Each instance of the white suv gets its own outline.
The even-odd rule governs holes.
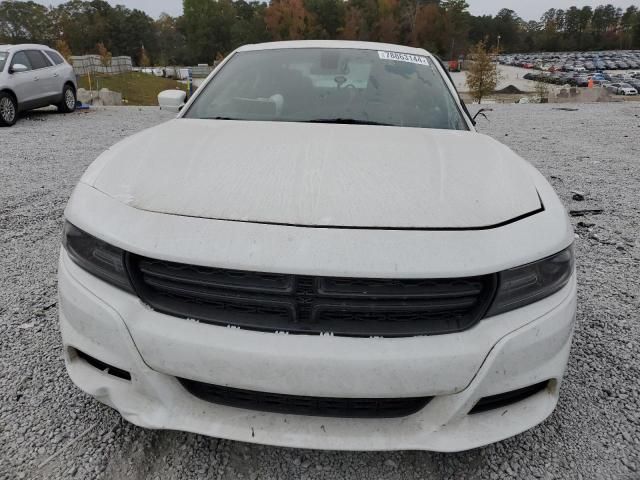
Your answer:
[[[33,45],[27,44],[14,46],[8,45],[0,46],[0,127],[11,126],[16,123],[19,112],[51,105],[56,105],[61,112],[69,113],[75,110],[77,85],[73,69],[59,53],[43,45]]]

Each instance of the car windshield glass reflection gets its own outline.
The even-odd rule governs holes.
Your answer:
[[[205,87],[184,117],[188,118],[232,120],[251,120],[382,125],[444,129],[466,130],[467,126],[452,94],[432,59],[423,56],[355,49],[304,48],[254,51],[237,53]]]

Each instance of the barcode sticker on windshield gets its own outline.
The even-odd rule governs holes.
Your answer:
[[[385,60],[391,60],[410,63],[422,65],[429,65],[427,57],[422,56],[403,53],[388,51],[378,51],[379,58]]]

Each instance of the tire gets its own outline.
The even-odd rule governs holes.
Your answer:
[[[18,107],[17,102],[12,95],[7,92],[0,92],[0,127],[8,127],[12,126],[16,123],[18,116]]]
[[[75,111],[76,107],[76,93],[74,89],[70,84],[66,84],[63,89],[62,102],[57,106],[59,113],[71,113]]]

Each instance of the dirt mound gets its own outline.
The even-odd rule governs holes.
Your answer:
[[[521,94],[525,93],[513,85],[508,85],[508,86],[500,90],[496,90],[495,94],[496,93],[501,94]]]

